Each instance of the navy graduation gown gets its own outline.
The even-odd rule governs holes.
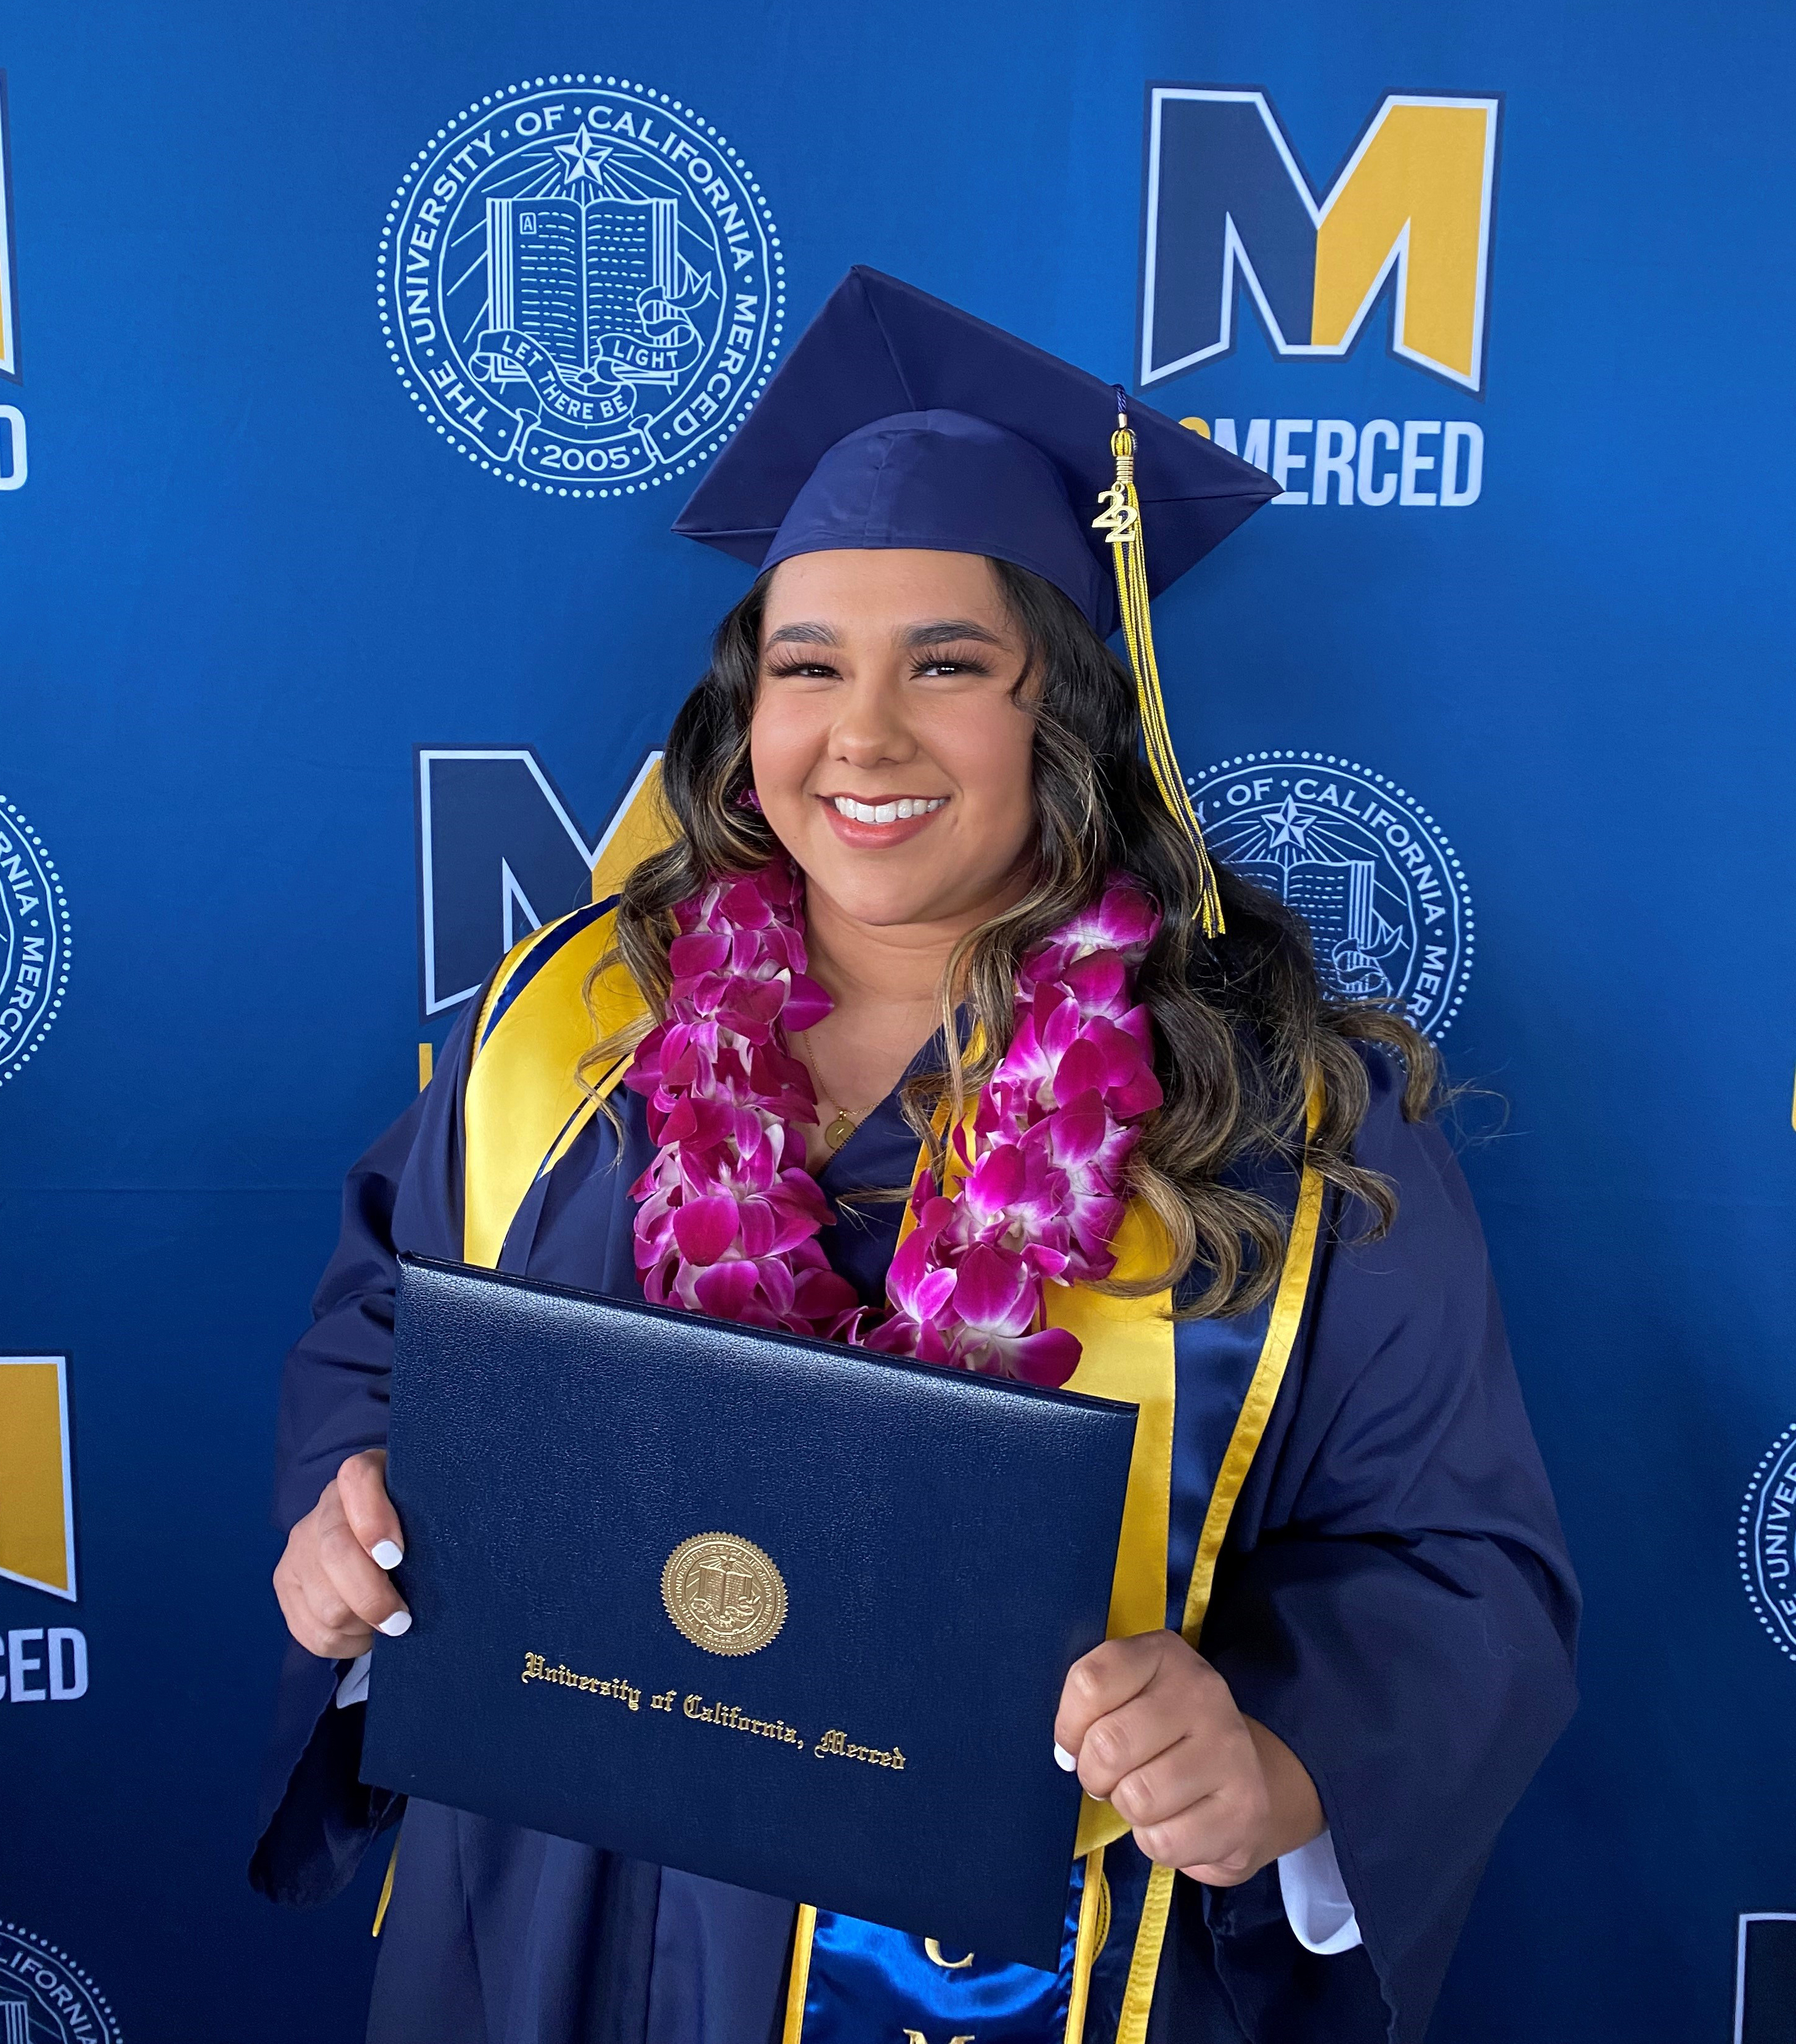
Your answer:
[[[1382,1241],[1356,1244],[1357,1221],[1331,1208],[1303,1324],[1271,1422],[1233,1519],[1202,1643],[1243,1708],[1282,1736],[1314,1779],[1364,1944],[1328,1958],[1306,1953],[1288,1928],[1274,1867],[1231,1891],[1178,1879],[1149,2035],[1157,2043],[1418,2044],[1495,1832],[1570,1714],[1577,1592],[1510,1363],[1477,1221],[1464,1181],[1438,1129],[1403,1121],[1400,1071],[1385,1052],[1364,1047],[1373,1098],[1356,1156],[1397,1186],[1399,1219]],[[371,2044],[765,2044],[779,2034],[792,1905],[425,1804],[405,1815],[369,2025]],[[464,1020],[445,1048],[437,1078],[349,1174],[340,1241],[314,1301],[314,1324],[288,1358],[281,1411],[275,1516],[285,1530],[309,1510],[346,1454],[384,1443],[396,1255],[460,1256]],[[291,1647],[284,1673],[252,1882],[275,1900],[313,1904],[340,1892],[374,1837],[400,1815],[394,1800],[356,1783],[363,1708],[332,1707],[342,1667]],[[639,1101],[619,1092],[623,1146],[599,1120],[520,1208],[499,1267],[604,1293],[637,1296],[628,1188],[653,1155]],[[901,1208],[846,1195],[908,1182],[915,1146],[892,1097],[865,1120],[822,1178],[841,1220],[823,1239],[834,1262],[870,1301],[881,1297]]]

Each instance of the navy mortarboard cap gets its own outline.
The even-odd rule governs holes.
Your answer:
[[[1130,402],[1123,391],[896,279],[858,266],[832,293],[679,516],[674,528],[763,570],[796,555],[823,551],[905,548],[971,553],[998,558],[1034,572],[1064,591],[1102,636],[1122,626],[1136,677],[1148,756],[1164,799],[1196,843],[1204,881],[1200,913],[1207,933],[1222,928],[1214,878],[1167,732],[1147,605],[1278,491],[1269,476],[1161,413]]]
[[[985,554],[1030,570],[1061,588],[1103,636],[1119,628],[1119,597],[1105,538],[1090,523],[1115,474],[1110,442],[1118,410],[1116,387],[899,280],[858,266],[831,294],[679,516],[674,528],[762,569],[799,553],[836,549],[915,548]],[[1149,593],[1167,588],[1278,490],[1268,475],[1158,412],[1130,403],[1141,506],[1153,538]]]

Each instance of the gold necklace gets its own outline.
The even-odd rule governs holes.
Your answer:
[[[855,1114],[845,1108],[839,1108],[834,1116],[823,1128],[823,1139],[831,1155],[839,1151],[850,1139],[870,1109]],[[819,1107],[831,1104],[831,1097],[821,1086],[814,1066],[807,1058]]]
[[[823,1130],[823,1140],[832,1154],[839,1151],[854,1132],[865,1116],[856,1116],[842,1108]]]

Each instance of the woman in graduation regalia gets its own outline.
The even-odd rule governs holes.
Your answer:
[[[285,1379],[278,1507],[290,1538],[275,1583],[293,1635],[254,1882],[282,1902],[324,1901],[395,1823],[369,2037],[376,2044],[837,2044],[908,2037],[992,2044],[1418,2042],[1495,1833],[1570,1712],[1576,1593],[1509,1358],[1476,1216],[1431,1109],[1433,1058],[1399,1018],[1329,998],[1292,917],[1208,860],[1165,734],[1146,604],[1272,494],[1261,473],[1081,373],[893,280],[858,270],[835,293],[677,522],[759,571],[673,728],[662,769],[673,842],[635,868],[621,895],[536,931],[507,959],[451,1037],[431,1085],[350,1174],[340,1241]],[[1087,1792],[1058,1973],[1037,1972],[357,1784],[370,1630],[409,1623],[390,1578],[404,1538],[382,1482],[397,1256],[411,1251],[1133,1400],[1141,1409],[1107,1642],[1069,1671],[1055,1737]]]

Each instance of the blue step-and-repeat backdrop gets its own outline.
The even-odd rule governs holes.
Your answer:
[[[1787,606],[1791,11],[1764,1],[1450,8],[1415,0],[972,8],[939,0],[646,7],[98,1],[0,13],[0,2019],[8,2044],[347,2044],[361,2034],[379,1864],[315,1915],[273,1911],[246,1888],[255,1772],[280,1643],[267,1508],[276,1376],[332,1240],[340,1173],[394,1114],[503,943],[577,899],[743,574],[667,531],[684,495],[847,265],[885,268],[1131,387],[1274,473],[1287,494],[1159,606],[1175,733],[1221,847],[1307,912],[1337,984],[1401,1001],[1507,1113],[1468,1153],[1531,1407],[1590,1597],[1580,1715],[1510,1823],[1485,1881],[1436,2023],[1441,2044],[1785,2044],[1795,2035],[1796,1337],[1792,1335],[1792,681]]]

